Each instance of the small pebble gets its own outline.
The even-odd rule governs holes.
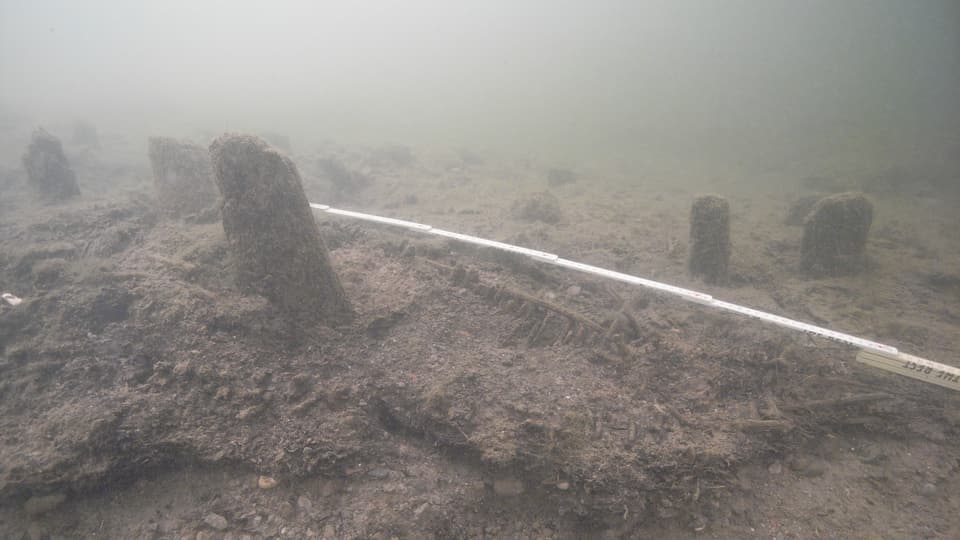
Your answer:
[[[267,490],[275,488],[278,484],[277,480],[271,477],[262,475],[258,479],[258,487],[261,489]]]
[[[382,468],[374,468],[367,472],[368,476],[375,479],[385,479],[389,477],[391,473],[390,469]]]
[[[933,496],[937,494],[937,488],[935,484],[928,482],[923,484],[920,488],[920,494],[924,496],[929,497]]]
[[[773,463],[768,467],[768,472],[771,474],[777,475],[781,473],[782,471],[782,464],[778,461],[777,461]]]
[[[226,529],[228,525],[226,518],[218,514],[214,513],[208,513],[204,518],[204,523],[215,530],[222,531]]]

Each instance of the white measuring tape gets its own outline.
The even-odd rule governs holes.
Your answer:
[[[860,349],[857,360],[870,366],[955,390],[960,392],[960,369],[900,352],[894,347],[780,316],[716,299],[707,294],[627,274],[564,259],[554,254],[440,229],[428,225],[392,218],[333,208],[325,205],[310,203],[311,207],[331,214],[394,226],[523,255],[538,261],[659,291],[690,301],[737,313],[749,317],[849,345]]]

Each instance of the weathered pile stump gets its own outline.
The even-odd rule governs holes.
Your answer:
[[[801,269],[811,274],[840,275],[855,273],[862,270],[866,261],[865,253],[866,243],[873,216],[873,205],[866,197],[858,193],[841,193],[823,198],[814,205],[804,222],[804,232],[801,244]]]
[[[41,128],[33,133],[31,142],[26,152],[22,158],[23,164],[28,176],[28,182],[36,195],[41,201],[50,203],[63,201],[80,195],[75,173],[70,166],[63,150],[60,140]]]
[[[148,141],[148,151],[154,178],[154,184],[160,205],[165,212],[177,216],[184,216],[197,213],[209,208],[216,202],[217,196],[213,178],[213,170],[208,151],[197,145],[165,137],[150,137]]]
[[[688,268],[690,273],[695,276],[700,276],[709,283],[721,283],[727,280],[730,254],[730,237],[729,226],[730,210],[728,201],[721,197],[713,195],[697,197],[692,204],[690,218],[690,234]]]
[[[304,191],[298,170],[291,160],[258,137],[226,133],[214,141],[210,148],[216,182],[222,197],[221,209],[224,229],[236,264],[239,284],[265,296],[288,312],[306,319],[333,323],[350,318],[352,310],[338,277],[332,267]]]

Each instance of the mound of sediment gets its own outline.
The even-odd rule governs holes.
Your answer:
[[[415,250],[430,257],[412,256],[389,234],[354,235],[325,227],[337,248],[330,254],[358,311],[355,321],[335,329],[302,323],[272,303],[233,284],[228,242],[219,226],[145,221],[147,209],[130,206],[108,210],[91,205],[48,216],[25,216],[1,242],[2,253],[9,254],[13,237],[22,253],[1,271],[4,284],[23,292],[24,304],[0,311],[0,430],[0,498],[19,504],[31,496],[57,492],[79,493],[180,463],[229,464],[286,480],[319,474],[348,479],[358,465],[389,461],[400,445],[425,441],[446,450],[489,480],[489,490],[462,494],[464,504],[483,505],[484,498],[537,497],[553,508],[591,522],[641,520],[653,515],[689,519],[712,508],[727,484],[736,465],[815,434],[827,419],[803,403],[843,396],[851,387],[827,351],[796,351],[775,330],[749,330],[707,316],[665,329],[664,315],[674,308],[659,301],[629,313],[612,314],[601,298],[581,295],[576,303],[561,305],[531,292],[556,283],[550,273],[538,278],[512,273],[498,263],[440,250]],[[108,253],[94,256],[81,247],[94,241],[89,224],[102,223],[109,212],[111,225],[139,230],[129,242]],[[907,402],[869,413],[888,426],[897,426],[916,409]],[[61,277],[34,291],[31,273],[42,261],[56,259]],[[853,404],[840,415],[863,417],[863,409]]]

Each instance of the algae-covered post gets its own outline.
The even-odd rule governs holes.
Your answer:
[[[148,141],[148,149],[154,180],[154,184],[160,205],[166,213],[183,216],[203,211],[215,203],[216,195],[209,153],[202,147],[186,142],[182,142],[166,137],[150,137]]]
[[[859,272],[864,268],[866,243],[873,217],[873,205],[866,197],[858,193],[842,193],[826,197],[817,202],[805,219],[803,236],[801,246],[801,269],[812,274],[839,275]]]
[[[727,279],[730,253],[730,243],[729,220],[730,210],[728,200],[712,194],[696,198],[692,204],[690,218],[690,240],[688,268],[692,275],[703,277],[705,281],[712,283],[722,283]]]
[[[37,196],[41,201],[50,203],[63,201],[81,194],[76,180],[76,176],[69,164],[62,147],[61,141],[41,127],[33,133],[31,142],[22,159],[24,167],[28,176],[28,182]]]
[[[302,187],[301,179],[294,162],[261,139],[250,135],[226,134],[215,140],[210,147],[216,182],[222,196],[222,216],[224,229],[236,263],[239,283],[265,296],[289,312],[308,319],[336,322],[351,318],[352,310],[340,282],[329,261],[327,252]]]

